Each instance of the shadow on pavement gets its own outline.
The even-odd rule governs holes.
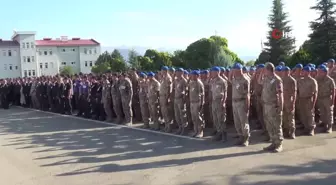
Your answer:
[[[265,185],[269,184],[276,185],[335,185],[336,179],[336,160],[320,160],[308,163],[298,166],[274,165],[265,166],[261,168],[252,170],[238,176],[234,176],[231,180],[230,184],[235,185]],[[280,180],[261,181],[252,183],[245,182],[252,175],[259,176],[277,176]],[[296,177],[300,176],[305,179],[289,179],[285,177]],[[260,178],[265,179],[264,177]]]
[[[99,172],[104,173],[152,169],[164,167],[185,165],[197,162],[259,154],[259,151],[250,152],[232,153],[228,150],[227,154],[207,155],[202,152],[220,148],[233,146],[231,142],[226,144],[207,141],[197,141],[168,136],[144,132],[115,126],[109,127],[104,127],[100,124],[88,121],[59,116],[30,120],[31,117],[44,117],[51,114],[40,112],[25,112],[21,110],[15,110],[15,114],[4,116],[4,113],[0,111],[0,116],[6,117],[1,119],[0,124],[0,130],[2,134],[19,134],[28,133],[19,137],[16,136],[9,139],[9,144],[2,146],[14,146],[18,151],[26,149],[32,149],[33,154],[38,154],[39,157],[34,159],[42,162],[42,167],[77,164],[92,164],[91,167],[71,171],[66,173],[58,174],[58,176],[65,176]],[[126,160],[137,160],[137,163],[121,163]],[[186,154],[186,157],[175,158],[177,154]],[[191,156],[187,153],[200,152],[199,154]],[[175,156],[174,160],[169,156]],[[54,134],[53,131],[59,131]],[[16,121],[13,117],[17,117]],[[164,159],[160,157],[167,157]]]

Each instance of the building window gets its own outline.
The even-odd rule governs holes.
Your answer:
[[[3,56],[7,56],[7,53],[4,49],[3,52]]]
[[[85,67],[89,66],[88,65],[88,62],[86,60],[85,62]]]
[[[71,62],[71,65],[75,65],[75,62]]]
[[[44,68],[43,67],[43,63],[40,63],[40,69]]]
[[[9,64],[9,70],[13,70],[13,68],[12,64]]]
[[[94,49],[94,54],[97,54],[97,49]]]
[[[29,46],[29,43],[26,43],[26,47],[28,50]]]
[[[89,64],[91,68],[93,66],[93,62],[91,60]]]
[[[34,62],[35,61],[35,57],[33,56],[31,56],[31,62]]]
[[[66,49],[62,49],[62,52],[66,52]]]
[[[84,48],[84,54],[87,54],[87,48]]]
[[[46,51],[44,51],[44,55],[48,55],[48,52]]]
[[[35,43],[31,42],[31,48],[34,48],[34,44]]]
[[[50,50],[49,53],[49,55],[52,55],[52,50]]]
[[[22,48],[25,48],[25,43],[20,44],[22,45]]]
[[[92,50],[90,48],[89,52],[90,56],[92,54]]]
[[[31,76],[31,70],[28,70],[28,76]]]
[[[39,55],[42,55],[42,51],[39,51]]]
[[[35,70],[32,70],[32,75],[35,76],[36,75]]]
[[[27,70],[24,70],[24,77],[27,77]]]
[[[46,70],[48,67],[48,63],[46,61],[45,66]]]
[[[23,56],[23,62],[26,62],[26,58],[27,57]]]
[[[27,62],[31,62],[29,55],[27,58]]]
[[[66,62],[61,62],[62,65],[66,65]]]
[[[18,70],[18,66],[15,66],[15,70]]]
[[[71,50],[74,52],[77,50],[74,48]]]
[[[4,64],[4,70],[7,70],[7,64]]]
[[[8,56],[12,56],[12,54],[11,50],[8,50]]]

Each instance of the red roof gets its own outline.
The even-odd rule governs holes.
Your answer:
[[[93,39],[77,39],[77,38],[70,40],[65,41],[59,40],[49,40],[49,38],[41,40],[36,40],[36,45],[39,46],[94,46],[99,45],[99,43]]]

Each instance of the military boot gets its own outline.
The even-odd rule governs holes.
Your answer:
[[[275,150],[275,146],[272,142],[272,144],[268,146],[263,148],[264,151],[271,151]]]
[[[150,127],[149,123],[145,123],[142,127],[144,129],[149,129]]]
[[[158,131],[159,129],[160,131],[160,123],[158,122],[154,122],[153,129],[154,130]]]
[[[273,152],[278,153],[283,151],[283,149],[282,144],[278,144],[274,145],[274,147]]]
[[[332,133],[332,125],[330,124],[328,124],[325,129],[325,132],[328,133]]]
[[[222,135],[221,140],[223,142],[227,142],[227,132],[223,131],[221,137]]]
[[[242,146],[246,146],[245,147],[249,145],[249,137],[248,136],[244,136],[242,142]]]
[[[295,131],[295,127],[294,129],[290,129],[289,131],[289,135],[288,138],[291,139],[295,139],[296,138]]]
[[[195,137],[198,138],[202,138],[203,136],[203,129],[200,129],[198,133]]]
[[[215,136],[214,135],[212,139],[213,141],[217,141],[221,140],[222,134],[221,132],[217,132]]]
[[[181,130],[180,135],[185,135],[188,129],[188,127],[182,127]]]
[[[167,133],[171,133],[172,131],[172,125],[170,124],[166,124],[165,131]]]
[[[179,135],[181,133],[182,129],[182,128],[183,127],[179,126],[177,131],[176,131],[173,133]]]
[[[243,137],[238,135],[238,138],[235,144],[235,145],[239,145],[239,146],[243,144],[244,140],[243,142]]]
[[[289,129],[285,128],[283,130],[283,135],[285,138],[289,138],[290,133],[289,135]]]

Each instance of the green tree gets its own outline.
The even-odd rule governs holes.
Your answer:
[[[336,27],[335,14],[336,12],[335,7],[335,3],[331,0],[318,0],[316,5],[310,8],[315,10],[319,13],[319,17],[315,20],[310,23],[310,27],[313,32],[309,35],[310,39],[309,43],[311,44],[311,51],[315,60],[319,60],[321,62],[325,61],[332,57],[336,57]]]
[[[141,56],[133,49],[131,49],[128,54],[128,64],[132,67],[138,69],[142,68],[141,67],[140,64],[138,60],[138,56]]]
[[[246,62],[245,65],[246,66],[254,66],[255,64],[255,60],[250,60]]]
[[[117,49],[115,49],[111,54],[106,51],[100,55],[95,63],[95,65],[92,69],[91,71],[95,73],[104,73],[110,71],[123,71],[127,69],[127,65],[124,58],[123,57]]]
[[[171,62],[172,55],[171,55],[167,52],[160,52],[156,50],[152,49],[147,49],[144,55],[144,56],[149,58],[153,61],[153,65],[156,70],[158,70],[163,66],[172,66],[172,60]]]
[[[218,66],[230,66],[235,62],[232,59],[232,57],[224,51],[223,47],[219,47],[218,49],[219,50],[215,52],[215,56],[213,65]]]
[[[279,61],[282,61],[292,54],[295,48],[295,39],[288,34],[291,33],[292,29],[288,24],[290,22],[287,20],[288,16],[284,11],[284,6],[282,2],[282,0],[273,0],[273,5],[271,14],[269,17],[269,22],[268,24],[270,28],[270,30],[268,33],[267,38],[268,42],[264,43],[266,47],[265,50],[269,55],[270,57],[270,62],[277,65]],[[281,38],[273,38],[272,33],[275,30],[284,34],[282,36]]]
[[[292,55],[288,61],[289,61],[287,65],[291,67],[293,67],[297,64],[299,63],[303,64],[307,64],[311,62],[312,61],[312,57],[311,54],[301,47],[300,48],[300,49]]]
[[[264,51],[262,51],[259,55],[256,61],[255,60],[255,64],[264,64],[270,60],[270,56],[268,52]]]
[[[111,68],[109,62],[105,62],[107,63],[102,63],[98,65],[93,66],[91,70],[93,73],[99,74],[109,72],[111,71]]]
[[[111,54],[111,60],[110,65],[111,71],[123,71],[127,69],[127,65],[125,60],[119,51],[120,50],[115,49]]]
[[[138,56],[138,60],[140,64],[141,68],[140,69],[144,71],[153,71],[157,70],[154,65],[154,63],[149,57],[143,56]]]
[[[73,68],[70,66],[65,66],[60,69],[60,74],[66,76],[70,76],[74,74]]]
[[[172,61],[172,66],[177,67],[182,67],[182,68],[186,67],[185,62],[185,56],[186,52],[182,50],[176,50],[176,52],[175,50],[171,59]]]

